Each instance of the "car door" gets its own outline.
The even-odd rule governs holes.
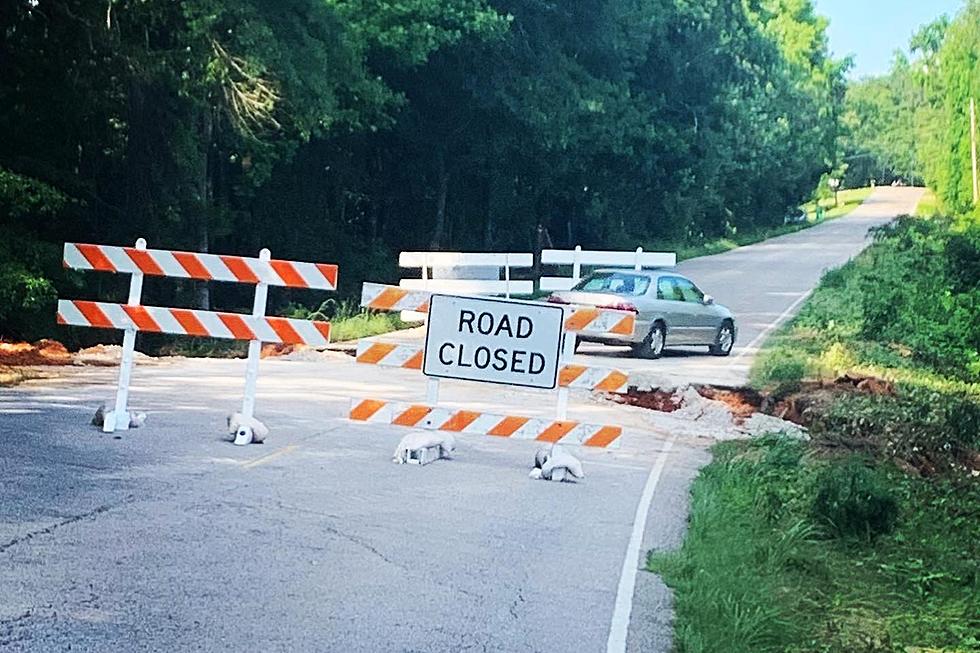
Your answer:
[[[713,344],[717,333],[718,321],[714,311],[703,303],[704,294],[691,280],[681,277],[674,277],[675,292],[683,299],[683,309],[687,316],[687,329],[686,336],[690,344]]]
[[[689,343],[694,334],[693,316],[688,307],[682,289],[678,284],[681,278],[674,275],[661,275],[657,281],[657,298],[662,310],[663,317],[667,324],[667,342],[674,344],[684,344]]]

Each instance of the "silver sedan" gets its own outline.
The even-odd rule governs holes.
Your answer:
[[[611,334],[601,336],[579,335],[579,341],[631,346],[634,355],[643,358],[659,358],[667,346],[707,345],[710,353],[717,356],[727,356],[732,350],[737,333],[735,318],[730,310],[699,290],[691,280],[679,274],[663,270],[628,271],[622,270],[598,270],[580,281],[572,290],[554,293],[548,298],[548,302],[592,306],[632,311],[637,314],[636,326],[632,336],[618,336]]]

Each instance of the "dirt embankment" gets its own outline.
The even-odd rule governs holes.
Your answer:
[[[658,428],[721,439],[752,437],[766,433],[780,431],[796,437],[808,438],[807,429],[827,405],[843,394],[856,393],[883,395],[894,395],[894,387],[887,381],[874,377],[848,373],[831,382],[806,383],[796,392],[778,397],[746,387],[731,387],[697,384],[673,386],[661,383],[659,387],[631,388],[626,395],[611,395],[612,401],[651,410],[646,419]]]
[[[102,366],[111,366],[118,365],[121,358],[122,347],[115,345],[96,345],[72,353],[61,343],[54,340],[43,339],[34,343],[20,342],[0,342],[0,367],[9,369],[20,368],[68,366],[73,365]],[[136,351],[135,356],[141,359],[150,358]]]

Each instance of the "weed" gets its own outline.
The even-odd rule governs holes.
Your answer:
[[[898,518],[898,503],[890,490],[875,472],[867,467],[863,461],[853,458],[845,463],[828,465],[817,475],[811,507],[811,513],[815,521],[829,534],[840,537],[856,536],[870,539],[893,530]]]

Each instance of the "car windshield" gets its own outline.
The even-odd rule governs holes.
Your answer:
[[[642,275],[618,272],[596,272],[579,282],[573,289],[577,291],[610,293],[627,296],[640,296],[646,292],[650,284],[650,278]]]

